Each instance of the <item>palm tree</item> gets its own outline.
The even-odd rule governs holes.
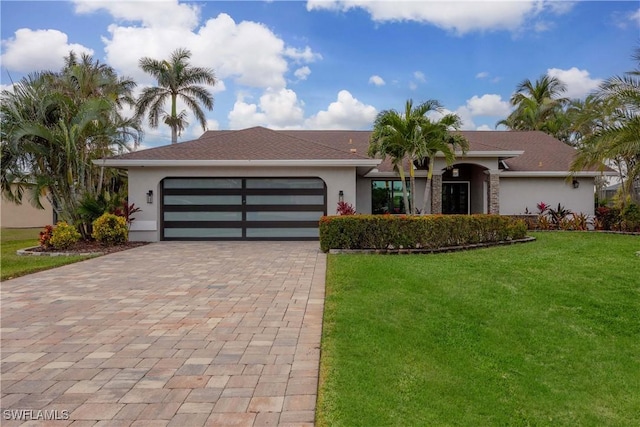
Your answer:
[[[638,68],[628,72],[621,76],[615,76],[606,80],[601,86],[597,96],[602,102],[613,106],[613,111],[608,110],[609,116],[602,120],[602,126],[598,127],[587,137],[576,158],[572,165],[572,171],[578,171],[585,167],[597,165],[602,168],[604,162],[611,161],[618,169],[622,184],[623,195],[632,197],[639,203],[637,191],[633,191],[635,185],[640,185],[640,48],[636,48],[633,57],[638,63]]]
[[[149,125],[153,128],[157,128],[161,118],[171,128],[172,136],[172,144],[177,143],[178,134],[185,129],[188,124],[186,120],[187,112],[184,110],[179,113],[177,111],[177,100],[181,99],[195,115],[203,130],[207,130],[206,118],[200,104],[209,110],[213,109],[213,97],[206,88],[200,85],[207,84],[212,86],[216,83],[214,72],[210,69],[191,66],[188,61],[192,53],[186,49],[180,48],[171,53],[170,60],[160,60],[144,57],[139,60],[139,66],[147,73],[154,77],[157,81],[158,86],[145,88],[142,92],[138,100],[136,109],[138,116],[142,117],[148,112]],[[166,100],[171,101],[171,108],[170,112],[163,111]]]
[[[421,151],[425,158],[429,159],[427,178],[424,194],[423,205],[421,212],[425,215],[431,196],[431,188],[436,156],[439,152],[443,154],[446,163],[448,167],[452,166],[456,158],[456,151],[459,150],[464,154],[469,149],[469,144],[466,138],[460,134],[450,133],[461,128],[461,120],[459,116],[455,114],[448,114],[436,121],[430,121],[422,127],[422,131],[424,146]]]
[[[413,108],[413,103],[411,99],[406,101],[404,114],[393,109],[380,112],[375,120],[372,133],[370,138],[369,155],[373,157],[380,156],[384,159],[389,157],[393,163],[394,169],[400,176],[402,185],[404,206],[406,213],[411,214],[415,211],[414,203],[409,203],[404,167],[403,163],[408,160],[410,169],[412,201],[414,200],[415,185],[413,160],[418,156],[421,143],[420,125],[426,118],[426,113],[440,107],[437,101],[428,101]]]
[[[563,108],[569,100],[561,96],[566,90],[566,85],[557,78],[544,75],[533,83],[529,79],[525,79],[517,86],[515,94],[511,97],[510,103],[516,108],[507,118],[498,122],[496,126],[503,125],[510,129],[517,130],[540,130],[560,139],[569,123],[565,120]]]
[[[12,91],[3,91],[0,107],[2,168],[0,183],[3,193],[16,203],[21,203],[25,188],[33,191],[32,201],[37,205],[41,195],[48,194],[54,207],[61,218],[79,226],[78,201],[87,194],[94,196],[102,192],[104,176],[92,162],[97,158],[128,150],[131,138],[136,144],[140,135],[137,120],[123,117],[118,103],[131,99],[132,86],[127,79],[120,80],[112,69],[101,65],[88,56],[78,63],[74,55],[70,54],[63,69],[59,72],[47,71],[30,75],[15,84]]]

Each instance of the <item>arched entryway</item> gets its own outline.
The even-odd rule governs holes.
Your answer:
[[[446,214],[476,214],[489,212],[488,195],[489,181],[488,168],[479,165],[468,163],[458,163],[451,168],[442,170],[441,181],[442,179],[441,196],[441,213]]]

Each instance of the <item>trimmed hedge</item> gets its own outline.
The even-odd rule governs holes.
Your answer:
[[[524,221],[500,215],[429,215],[425,216],[383,215],[348,215],[344,216],[325,216],[320,219],[319,225],[321,250],[325,252],[331,249],[433,249],[521,239],[526,236],[527,227]]]

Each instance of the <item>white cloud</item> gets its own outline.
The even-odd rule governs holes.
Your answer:
[[[595,79],[591,78],[587,70],[580,70],[575,67],[566,70],[555,68],[547,69],[547,75],[557,78],[567,85],[567,90],[563,95],[569,98],[582,98],[591,92],[597,89],[602,82],[602,79]]]
[[[414,79],[421,83],[422,83],[426,82],[426,78],[424,74],[420,71],[416,71],[413,73]]]
[[[144,26],[164,28],[170,27],[195,28],[199,19],[199,6],[191,4],[178,3],[177,0],[151,1],[75,0],[75,9],[76,13],[83,14],[93,13],[101,10],[106,10],[116,19],[130,22],[141,21]]]
[[[510,113],[511,107],[509,102],[502,100],[500,95],[492,94],[486,94],[479,97],[476,95],[466,101],[466,107],[472,116],[498,116],[505,117]]]
[[[255,126],[265,126],[274,129],[291,129],[300,128],[303,122],[304,113],[303,108],[304,104],[297,99],[296,93],[292,90],[283,88],[279,90],[268,89],[260,98],[258,103],[246,103],[243,95],[239,95],[234,105],[233,109],[228,115],[229,122],[232,129],[240,129]]]
[[[369,128],[372,124],[378,111],[372,105],[366,105],[357,99],[347,90],[341,90],[338,94],[336,101],[331,103],[326,110],[320,111],[305,121],[305,128],[312,129],[356,129]]]
[[[284,55],[298,62],[303,62],[307,63],[314,62],[317,60],[323,59],[321,55],[313,52],[309,46],[307,46],[303,49],[298,49],[291,47],[287,47],[284,51]]]
[[[635,13],[631,13],[630,16],[630,20],[636,24],[636,26],[640,27],[640,7]]]
[[[480,72],[475,76],[476,78],[477,79],[483,79],[489,77],[489,72],[483,71],[484,72]]]
[[[444,108],[439,111],[435,111],[428,113],[428,117],[433,120],[440,120],[444,115],[453,113],[458,115],[461,120],[461,130],[492,130],[486,125],[481,125],[477,127],[474,121],[474,117],[485,116],[489,116],[503,118],[509,114],[511,109],[510,105],[507,101],[503,101],[499,95],[493,94],[485,94],[481,96],[474,95],[466,101],[465,105],[460,106],[454,111]]]
[[[280,89],[286,87],[285,75],[289,70],[290,62],[300,64],[316,61],[322,57],[308,46],[298,47],[289,46],[266,26],[258,22],[248,21],[235,22],[228,14],[222,13],[198,26],[199,8],[170,1],[162,2],[161,13],[155,13],[155,6],[150,8],[148,2],[76,2],[76,10],[81,14],[103,9],[112,14],[115,18],[128,20],[127,24],[119,23],[108,26],[109,36],[103,38],[108,63],[123,75],[127,75],[144,84],[153,82],[151,78],[138,68],[139,58],[148,57],[160,59],[167,58],[174,49],[187,46],[192,53],[191,64],[213,69],[218,79],[231,79],[236,83],[250,87]],[[163,25],[164,14],[171,20],[174,13],[177,17],[173,25]],[[145,12],[153,9],[148,17]]]
[[[302,80],[306,80],[310,74],[311,72],[310,68],[308,66],[304,66],[295,70],[294,75],[299,81]]]
[[[372,75],[369,79],[369,84],[372,84],[376,86],[382,86],[386,84],[383,78],[377,75]]]
[[[314,10],[325,9],[335,11],[346,11],[356,8],[362,9],[369,13],[372,20],[379,22],[396,21],[413,21],[431,24],[441,28],[462,34],[474,31],[508,30],[513,31],[521,28],[528,20],[545,12],[556,14],[566,13],[574,4],[567,4],[559,6],[554,1],[542,0],[498,1],[489,2],[485,1],[450,2],[429,0],[395,2],[397,1],[343,0],[307,0],[307,10]]]
[[[3,66],[9,70],[23,72],[27,72],[39,70],[55,70],[61,68],[64,63],[64,58],[72,50],[77,54],[87,53],[92,55],[95,51],[80,44],[69,43],[67,34],[54,29],[40,30],[33,30],[24,28],[16,31],[14,37],[3,41],[4,53],[0,58]]]

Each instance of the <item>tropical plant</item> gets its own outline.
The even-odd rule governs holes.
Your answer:
[[[640,196],[636,189],[640,187],[640,48],[637,48],[633,56],[638,65],[636,69],[628,72],[621,76],[615,76],[608,79],[601,85],[597,95],[602,102],[612,106],[611,111],[607,111],[607,120],[586,137],[571,167],[572,171],[579,171],[586,167],[597,167],[602,171],[606,162],[617,169],[622,184],[622,201],[628,198],[640,204]]]
[[[428,119],[421,127],[422,137],[422,145],[418,151],[421,156],[428,158],[428,165],[427,180],[425,188],[421,213],[426,214],[428,204],[431,198],[431,189],[436,155],[441,152],[448,167],[452,166],[456,158],[456,151],[459,150],[464,154],[469,149],[469,144],[466,138],[460,134],[451,133],[452,130],[458,130],[461,125],[461,118],[455,114],[448,114],[437,120],[433,120]]]
[[[56,225],[51,234],[49,241],[50,245],[57,249],[65,249],[69,247],[73,244],[79,241],[80,238],[82,237],[75,227],[63,221],[59,221]]]
[[[407,160],[412,140],[419,137],[417,129],[423,116],[429,110],[429,106],[421,105],[414,108],[412,100],[408,100],[405,105],[405,112],[401,113],[394,109],[381,111],[376,117],[370,139],[368,154],[373,157],[379,156],[383,159],[390,158],[394,169],[399,175],[401,180],[405,213],[412,213],[412,205],[410,205],[405,174],[404,164]],[[409,162],[409,168],[414,166]],[[411,187],[413,193],[415,187]]]
[[[46,225],[43,230],[39,232],[39,243],[41,247],[46,249],[51,247],[52,246],[51,241],[50,241],[53,234],[54,227],[51,225]]]
[[[60,218],[74,225],[79,225],[82,219],[78,211],[79,203],[85,194],[98,194],[113,181],[113,175],[104,175],[104,170],[94,165],[93,160],[129,150],[131,140],[135,146],[141,136],[139,125],[135,118],[124,118],[121,108],[132,101],[131,94],[134,85],[132,81],[118,77],[114,70],[85,55],[80,60],[71,52],[65,60],[65,65],[60,72],[42,72],[29,75],[2,93],[2,102],[0,106],[2,162],[0,184],[6,198],[20,204],[26,189],[31,189],[33,193],[31,200],[40,207],[40,196],[47,195]]]
[[[559,203],[556,209],[549,208],[547,211],[552,224],[558,228],[560,227],[561,222],[567,218],[568,216],[572,214],[571,210],[567,209]]]
[[[340,215],[355,215],[356,211],[354,207],[350,204],[346,202],[342,201],[339,201],[337,207],[337,214]]]
[[[565,141],[568,137],[566,129],[570,126],[562,109],[569,101],[561,95],[566,91],[566,85],[557,78],[544,75],[534,82],[526,79],[517,86],[515,94],[511,98],[509,103],[516,108],[507,118],[498,122],[496,126],[503,125],[509,129],[516,130],[539,130]]]
[[[139,61],[140,68],[157,80],[157,86],[145,88],[138,99],[136,110],[139,117],[148,113],[148,123],[153,128],[157,128],[161,120],[171,128],[172,144],[177,143],[178,135],[185,129],[188,124],[186,120],[187,114],[186,110],[177,111],[177,103],[178,99],[184,102],[193,113],[203,129],[207,129],[206,118],[200,104],[209,110],[213,109],[213,97],[207,89],[201,84],[215,85],[216,81],[214,73],[211,69],[192,66],[189,62],[191,51],[180,47],[171,53],[169,60],[159,60],[143,56]],[[170,112],[164,111],[164,105],[168,99],[170,103]]]
[[[105,213],[93,222],[93,231],[92,236],[98,241],[106,245],[111,245],[120,244],[126,242],[128,235],[128,229],[126,221],[124,217],[108,213]]]
[[[412,99],[405,102],[404,114],[392,109],[382,111],[376,118],[370,139],[369,156],[389,157],[402,182],[403,198],[406,213],[411,214],[416,212],[415,195],[415,169],[417,163],[424,162],[427,157],[431,160],[427,187],[430,185],[436,153],[440,151],[444,153],[447,164],[452,164],[455,158],[455,147],[461,147],[464,151],[468,145],[466,139],[458,135],[449,134],[449,131],[460,127],[460,118],[454,114],[448,114],[437,120],[432,120],[426,115],[431,112],[442,112],[442,105],[437,100],[429,100],[414,107]],[[408,162],[411,188],[411,202],[409,199],[406,182],[404,167],[404,162]],[[424,197],[429,197],[427,192]],[[426,208],[421,211],[425,212]]]

